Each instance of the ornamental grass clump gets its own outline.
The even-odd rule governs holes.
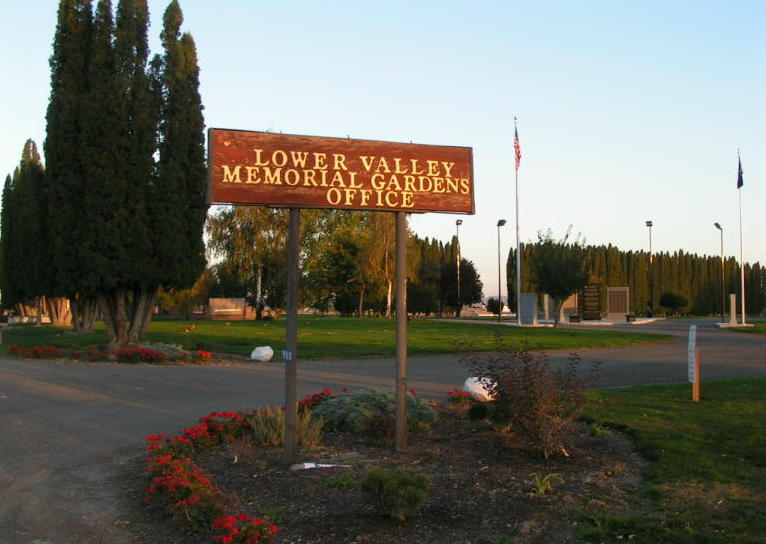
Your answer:
[[[252,430],[255,443],[260,446],[273,447],[279,447],[283,445],[285,428],[285,413],[282,407],[266,407],[256,410],[246,418]],[[299,445],[310,448],[318,447],[321,443],[323,433],[324,421],[320,418],[313,418],[311,410],[307,409],[298,410],[296,425],[297,440]]]
[[[314,417],[323,419],[325,430],[351,432],[368,435],[377,440],[390,441],[395,434],[396,397],[394,389],[367,388],[340,393],[325,400],[313,410]],[[411,431],[427,430],[437,419],[436,412],[427,401],[416,397],[411,391],[407,393],[408,426]]]
[[[410,470],[374,468],[367,472],[360,484],[360,489],[364,498],[374,506],[376,510],[397,520],[402,521],[417,514],[427,498],[429,489],[429,482],[426,476]]]
[[[507,430],[526,440],[546,458],[555,453],[568,455],[567,448],[576,431],[576,423],[586,406],[585,388],[596,381],[596,372],[600,363],[593,363],[589,376],[581,377],[577,374],[581,359],[576,354],[572,354],[563,368],[552,368],[547,355],[530,352],[527,346],[516,349],[500,345],[496,354],[475,354],[463,359],[474,376],[488,379],[488,388],[494,400],[471,412],[473,417],[485,417],[499,429]]]

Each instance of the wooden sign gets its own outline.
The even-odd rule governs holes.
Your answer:
[[[236,130],[210,129],[208,133],[209,159],[209,199],[211,203],[250,204],[277,207],[322,208],[379,211],[435,212],[474,214],[472,148],[466,147],[438,146],[337,138],[290,135]]]

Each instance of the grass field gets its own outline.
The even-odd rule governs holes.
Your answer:
[[[669,340],[669,336],[636,332],[596,330],[571,330],[543,328],[518,328],[461,322],[454,323],[428,320],[411,320],[408,326],[408,352],[414,355],[449,353],[458,351],[458,346],[471,345],[476,351],[490,351],[496,347],[496,335],[500,334],[505,342],[516,344],[527,342],[535,349],[578,349],[594,347],[616,347]],[[303,316],[299,319],[299,354],[302,359],[385,357],[395,355],[395,320],[371,318],[346,318]],[[279,352],[285,345],[285,320],[271,322],[233,321],[229,323],[218,321],[156,321],[151,324],[148,341],[181,345],[186,348],[248,356],[255,346],[269,345]],[[15,326],[4,331],[3,343],[7,345],[16,343],[23,346],[52,345],[80,347],[108,342],[102,323],[93,334],[76,335],[68,331],[47,326],[37,327],[31,325]],[[193,324],[194,331],[185,332]]]
[[[587,413],[588,418],[627,431],[637,448],[651,463],[648,485],[636,498],[635,512],[626,516],[615,516],[600,512],[583,512],[580,520],[581,538],[590,542],[631,541],[635,543],[702,543],[721,544],[766,542],[766,394],[766,379],[741,379],[703,383],[700,403],[691,403],[691,385],[655,386],[603,391],[591,394],[594,403]]]
[[[758,320],[760,321],[751,322],[755,325],[751,327],[731,327],[730,330],[738,332],[766,335],[766,322]]]

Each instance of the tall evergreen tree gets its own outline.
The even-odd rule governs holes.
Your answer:
[[[15,262],[13,258],[13,239],[17,223],[13,215],[15,208],[13,201],[13,177],[6,175],[2,195],[2,207],[0,219],[0,295],[3,308],[9,308],[18,302],[14,281],[16,277],[14,266]]]
[[[189,33],[180,34],[183,16],[178,0],[172,0],[164,14],[161,38],[164,50],[161,66],[160,85],[162,96],[162,111],[160,128],[158,178],[154,193],[150,215],[155,227],[164,235],[158,240],[157,253],[161,263],[162,284],[169,287],[187,288],[192,285],[205,267],[205,250],[202,236],[207,210],[207,173],[205,160],[203,107],[199,93],[199,71],[194,40]]]
[[[46,139],[44,145],[49,191],[49,231],[56,234],[50,237],[50,251],[55,267],[52,287],[55,292],[69,297],[74,311],[78,308],[76,298],[83,288],[89,286],[89,273],[98,267],[98,254],[88,234],[95,227],[89,220],[88,202],[85,198],[88,183],[86,145],[83,129],[86,123],[85,117],[89,102],[89,68],[92,49],[92,8],[90,0],[60,0],[57,24],[50,61],[51,73],[51,91],[46,116]]]

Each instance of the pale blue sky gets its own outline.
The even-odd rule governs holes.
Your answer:
[[[502,232],[503,260],[514,239],[513,116],[518,116],[523,157],[520,177],[522,241],[535,238],[537,230],[550,228],[561,236],[570,224],[592,244],[611,243],[626,250],[648,248],[647,218],[653,220],[653,250],[719,254],[719,235],[712,223],[723,224],[725,253],[738,256],[737,147],[741,148],[745,180],[743,195],[744,251],[746,260],[766,263],[766,65],[766,1],[562,2],[313,2],[233,0],[181,0],[186,24],[198,44],[205,118],[209,127],[283,131],[289,133],[470,146],[474,149],[476,216],[464,216],[460,232],[464,256],[476,262],[488,294],[497,292],[497,219],[509,220]],[[58,3],[52,0],[1,0],[3,30],[0,34],[1,112],[0,173],[13,171],[25,139],[32,136],[42,146],[49,82],[48,59]],[[410,226],[418,234],[447,240],[455,231],[455,215],[430,214],[411,217]],[[150,0],[152,48],[156,51],[165,1]]]

